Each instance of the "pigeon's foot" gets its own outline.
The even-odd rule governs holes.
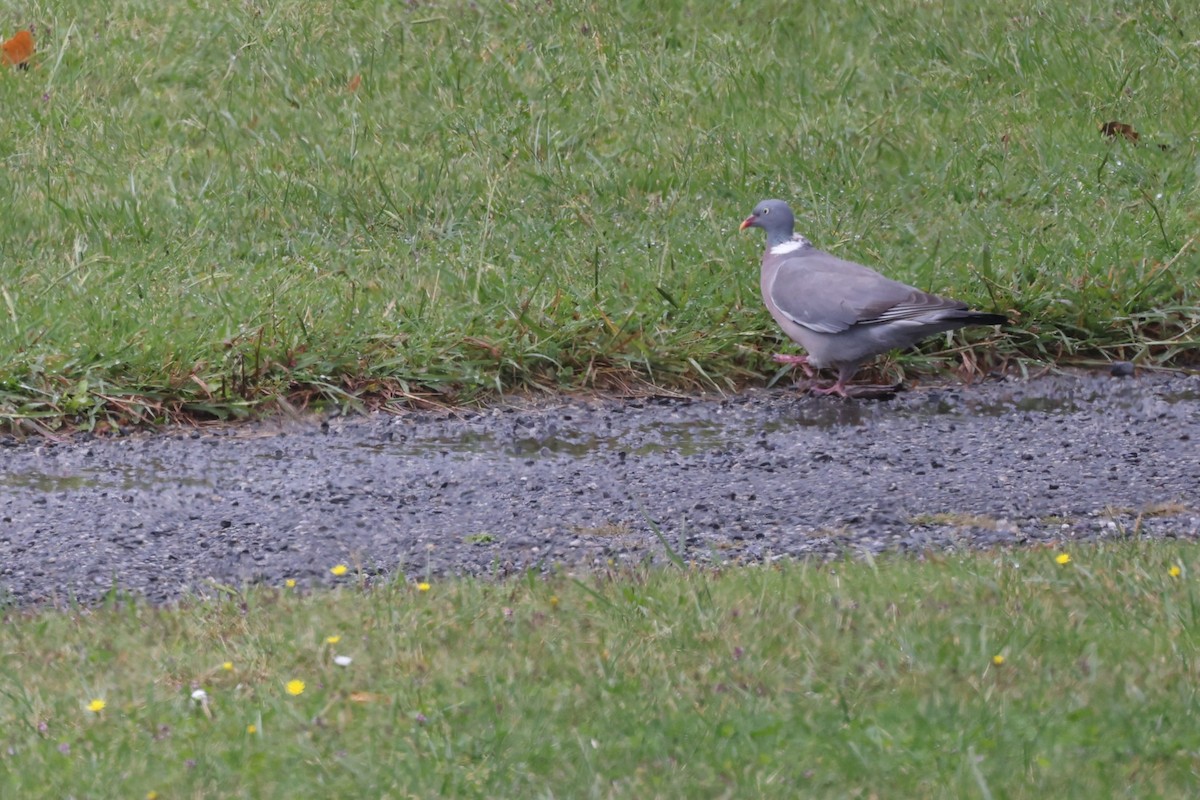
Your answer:
[[[808,378],[814,377],[815,373],[809,363],[808,355],[791,355],[778,353],[773,355],[773,360],[779,363],[789,364],[801,367]]]
[[[847,398],[850,396],[847,392],[845,384],[840,380],[828,387],[822,387],[812,386],[809,390],[810,394],[821,396],[832,395]]]

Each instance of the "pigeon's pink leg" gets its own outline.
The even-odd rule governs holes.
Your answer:
[[[805,355],[790,355],[777,353],[773,355],[773,359],[779,363],[789,364],[801,366],[807,377],[811,378],[816,374],[809,364],[809,358]]]

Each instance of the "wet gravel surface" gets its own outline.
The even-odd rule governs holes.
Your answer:
[[[370,575],[506,574],[531,569],[583,569],[666,559],[664,542],[689,561],[738,561],[890,551],[910,552],[1136,536],[1200,537],[1200,376],[1148,376],[1120,379],[1104,375],[992,381],[971,386],[910,391],[887,402],[810,398],[782,389],[725,397],[624,401],[572,400],[454,413],[418,412],[107,437],[82,437],[61,443],[0,439],[0,589],[16,604],[96,600],[116,585],[159,602],[222,585],[333,582],[329,567],[343,562]]]

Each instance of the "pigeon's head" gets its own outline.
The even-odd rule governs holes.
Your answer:
[[[740,224],[740,231],[752,227],[762,228],[766,233],[768,246],[789,240],[793,236],[794,226],[794,217],[792,211],[784,201],[771,199],[762,201],[756,205],[751,215]]]

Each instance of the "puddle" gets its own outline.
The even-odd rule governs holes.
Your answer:
[[[39,493],[49,493],[65,491],[76,491],[84,489],[102,488],[108,484],[94,475],[55,475],[39,472],[16,472],[0,474],[0,487],[5,487],[35,491]]]
[[[1110,387],[1102,391],[1093,390],[1079,391],[1068,390],[1056,395],[1032,395],[1016,392],[1002,400],[974,400],[964,395],[962,406],[950,409],[948,413],[967,413],[998,417],[1014,411],[1050,414],[1072,414],[1086,411],[1089,406],[1099,406],[1126,411],[1144,410],[1150,408],[1150,404],[1160,403],[1174,405],[1200,400],[1200,393],[1190,391],[1160,392],[1149,390],[1136,382]]]
[[[975,400],[966,400],[962,405],[954,406],[946,403],[938,413],[947,415],[952,414],[960,416],[971,415],[994,417],[999,417],[1015,412],[1052,414],[1050,415],[1078,413],[1081,409],[1081,404],[1073,397],[1050,397],[1038,396],[1013,398],[1003,402]]]
[[[851,402],[797,398],[793,406],[785,400],[770,406],[767,414],[741,415],[736,408],[715,409],[689,405],[664,415],[672,417],[623,427],[614,426],[600,435],[586,430],[570,431],[570,422],[557,417],[550,409],[537,422],[546,424],[548,432],[538,435],[536,427],[507,436],[509,424],[494,425],[491,430],[464,430],[455,436],[453,425],[442,424],[439,431],[426,436],[416,434],[401,443],[372,443],[371,448],[385,453],[405,452],[417,456],[434,454],[474,456],[489,453],[509,458],[570,457],[580,458],[600,453],[626,453],[634,457],[664,453],[689,456],[748,444],[764,436],[803,427],[828,430],[866,426],[890,418],[1001,417],[1014,412],[1064,416],[1084,412],[1089,406],[1102,405],[1128,410],[1142,407],[1148,402],[1194,402],[1198,396],[1193,392],[1159,393],[1145,390],[1138,383],[1091,390],[1046,394],[1015,391],[998,396],[995,391],[976,396],[969,391],[930,391],[903,395],[895,401]],[[362,444],[350,447],[361,451]],[[677,416],[695,415],[679,420]]]
[[[649,422],[607,430],[601,435],[589,430],[570,430],[570,423],[552,422],[545,433],[538,433],[537,428],[523,429],[513,434],[509,425],[498,425],[499,430],[464,430],[456,435],[449,433],[455,426],[451,424],[439,424],[440,431],[422,434],[406,433],[406,438],[383,442],[376,440],[369,441],[329,442],[328,449],[344,452],[420,457],[493,455],[497,457],[522,459],[560,457],[581,458],[603,453],[639,456],[666,453],[688,456],[752,442],[763,435],[794,425],[828,425],[828,421],[776,419],[756,425],[748,421],[736,421],[723,415],[715,420],[677,420]],[[259,454],[257,458],[273,458],[272,454]]]
[[[1177,392],[1168,392],[1161,395],[1161,399],[1171,404],[1200,401],[1200,392],[1188,391],[1181,391]]]
[[[87,490],[142,491],[155,486],[183,487],[188,486],[211,487],[211,481],[173,474],[155,459],[148,459],[145,468],[125,467],[85,468],[69,473],[55,474],[33,470],[6,472],[0,473],[0,488],[11,488],[45,494]]]
[[[738,408],[688,405],[665,413],[646,412],[651,421],[633,423],[624,417],[598,434],[595,423],[580,423],[580,429],[572,430],[572,421],[557,414],[555,409],[529,413],[534,425],[515,425],[509,420],[482,423],[441,421],[423,429],[410,428],[389,433],[403,433],[393,441],[369,440],[330,441],[328,448],[347,453],[371,453],[385,456],[473,458],[490,456],[499,459],[582,458],[603,454],[623,453],[635,457],[662,454],[689,456],[747,446],[766,436],[798,429],[832,430],[867,426],[891,418],[934,418],[976,416],[998,417],[1018,411],[1051,414],[1071,414],[1096,397],[1009,396],[1004,398],[972,399],[968,393],[929,392],[890,402],[862,403],[798,398],[793,405],[787,400],[765,407],[765,413],[742,414]],[[259,453],[258,459],[278,459],[278,453]],[[1142,398],[1120,398],[1120,405],[1131,405]],[[318,458],[316,451],[307,457]]]
[[[202,472],[177,459],[139,458],[130,463],[70,467],[42,461],[43,470],[0,471],[0,487],[36,494],[147,490],[156,487],[204,487],[216,490],[228,477],[286,471],[289,463],[337,464],[326,457],[330,450],[364,468],[384,460],[444,457],[455,459],[577,459],[624,454],[634,458],[666,454],[685,458],[749,447],[769,436],[789,436],[803,430],[831,430],[887,425],[893,420],[999,417],[1016,412],[1059,417],[1088,411],[1091,406],[1154,412],[1147,404],[1161,406],[1198,401],[1200,393],[1189,388],[1162,393],[1143,383],[1095,383],[1030,391],[1026,385],[920,390],[901,394],[891,401],[853,402],[785,395],[764,396],[747,402],[693,402],[612,410],[592,409],[578,416],[570,407],[523,411],[520,416],[385,423],[366,433],[323,438],[319,446],[296,448],[286,443],[246,447],[239,458],[204,458],[210,469]]]

